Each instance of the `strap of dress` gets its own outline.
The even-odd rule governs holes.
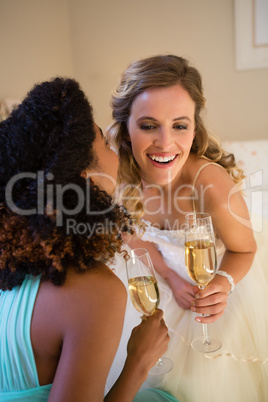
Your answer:
[[[213,162],[208,162],[200,167],[197,172],[194,179],[192,189],[193,198],[192,196],[193,204],[193,211],[196,212],[195,203],[195,188],[196,182],[199,176],[201,171],[206,167],[210,165],[215,165],[224,169],[222,166],[217,163]]]

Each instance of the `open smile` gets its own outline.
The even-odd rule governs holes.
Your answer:
[[[153,165],[154,165],[158,167],[166,167],[172,165],[178,156],[178,154],[168,154],[170,155],[164,154],[147,154],[148,158],[152,161]]]

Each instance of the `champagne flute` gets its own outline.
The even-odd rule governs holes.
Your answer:
[[[130,251],[130,257],[126,262],[129,292],[132,303],[136,310],[146,316],[150,316],[155,312],[158,307],[160,300],[159,290],[152,262],[148,250],[141,248],[137,248]],[[149,372],[150,375],[162,375],[168,373],[173,367],[173,362],[169,358],[163,357],[158,360],[158,361],[154,367]]]
[[[185,220],[185,261],[187,272],[190,278],[195,281],[199,288],[200,289],[204,289],[217,273],[217,260],[214,234],[211,217],[209,214],[203,213],[191,213],[186,215]],[[215,338],[209,337],[207,324],[202,324],[203,328],[203,336],[192,340],[191,347],[197,351],[206,353],[213,352],[221,348],[221,341]]]

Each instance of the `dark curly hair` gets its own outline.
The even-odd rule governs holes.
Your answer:
[[[81,172],[90,167],[98,167],[98,160],[94,154],[93,143],[95,136],[92,108],[76,80],[58,77],[51,80],[35,85],[17,109],[13,111],[10,117],[0,123],[0,289],[7,290],[21,284],[27,274],[35,276],[41,275],[41,280],[49,280],[56,286],[64,283],[68,268],[72,266],[79,272],[94,268],[99,260],[105,262],[112,260],[116,252],[121,252],[122,241],[121,232],[132,232],[130,219],[125,209],[114,203],[109,195],[81,176]],[[76,224],[70,230],[70,221]],[[84,228],[90,228],[90,232],[86,232]]]

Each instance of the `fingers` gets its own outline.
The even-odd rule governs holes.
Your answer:
[[[160,321],[163,317],[163,311],[161,309],[157,309],[154,313],[154,314],[150,316],[142,315],[141,318],[142,322],[148,321],[147,320],[151,318],[149,317],[154,317],[155,320],[159,320]]]
[[[217,314],[213,315],[205,316],[199,316],[195,318],[195,322],[196,321],[203,324],[208,323],[212,323],[214,322],[222,316],[224,312],[224,310],[223,310]]]
[[[156,310],[152,316],[150,316],[155,318],[156,319],[162,320],[160,319],[162,319],[164,314],[162,310],[160,309],[156,309]]]
[[[227,305],[227,303],[228,302],[225,301],[215,304],[203,306],[198,306],[198,304],[196,304],[192,305],[191,310],[194,312],[202,314],[206,314],[213,315],[217,314],[225,309]],[[196,302],[194,303],[199,303],[197,302]]]
[[[196,294],[201,291],[200,290],[197,285],[193,287],[191,286],[191,287],[188,291],[183,294],[178,294],[177,298],[175,295],[175,297],[177,302],[180,307],[186,310],[189,310],[191,307],[195,299],[195,294]]]
[[[128,350],[129,354],[134,354],[137,358],[137,356],[142,355],[145,362],[151,365],[150,368],[158,360],[160,356],[164,354],[167,350],[170,339],[168,332],[168,329],[163,318],[163,311],[158,308],[153,315],[148,317],[132,330],[132,334],[128,344]]]
[[[216,321],[220,316],[222,316],[227,305],[226,301],[225,303],[219,303],[215,305],[201,308],[194,306],[190,309],[193,311],[200,314],[205,314],[206,316],[207,317],[203,317],[199,316],[194,319],[197,321],[203,323],[207,323]]]
[[[228,295],[224,293],[216,293],[209,296],[202,298],[200,298],[197,294],[196,297],[192,302],[192,306],[194,307],[203,308],[209,308],[216,305],[220,304],[224,304],[226,308]],[[197,310],[192,310],[195,311],[199,311]],[[206,314],[205,312],[202,313]]]
[[[190,309],[191,306],[194,299],[194,294],[192,290],[192,288],[190,292],[179,292],[173,293],[176,301],[179,306],[184,309]]]
[[[163,318],[164,313],[163,312],[161,309],[157,309],[151,316],[142,316],[142,323],[139,325],[153,325],[156,327],[163,327],[167,332],[168,330],[168,329]]]
[[[156,326],[160,326],[158,327],[161,328],[161,329],[163,336],[168,338],[169,340],[168,328],[163,318],[163,312],[161,309],[157,309],[153,315],[149,317],[147,317],[149,321],[150,320],[156,320]]]
[[[177,303],[181,308],[186,309],[190,309],[192,301],[194,298],[194,294],[193,285],[188,282],[175,273],[174,271],[170,270],[169,273],[168,283],[173,293],[175,299]]]
[[[194,286],[193,289],[193,291],[194,295],[200,292],[200,288],[199,290],[198,286]]]
[[[194,288],[195,298],[204,298],[214,294],[221,294],[226,296],[227,299],[228,295],[224,290],[223,287],[217,284],[209,284],[205,289],[201,290],[197,287],[195,286]]]
[[[227,293],[220,291],[218,286],[211,285],[210,287],[196,293],[195,298],[192,303],[191,310],[199,314],[206,315],[206,317],[196,317],[195,320],[202,323],[210,323],[215,321],[223,314],[225,309],[227,305],[227,300],[228,296]]]

